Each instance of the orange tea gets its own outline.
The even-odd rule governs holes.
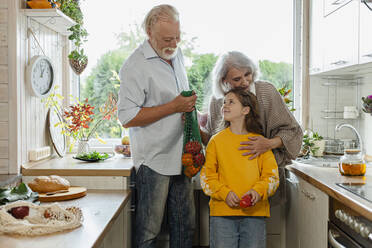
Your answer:
[[[339,163],[339,170],[342,175],[347,176],[362,176],[365,174],[366,170],[366,164],[364,163]]]

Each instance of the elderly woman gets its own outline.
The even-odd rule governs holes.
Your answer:
[[[242,146],[239,149],[247,151],[242,155],[249,155],[251,160],[270,149],[273,151],[279,168],[282,168],[298,155],[301,147],[303,134],[302,129],[284,102],[281,96],[276,89],[271,83],[262,81],[256,81],[257,69],[254,63],[246,56],[239,52],[233,51],[225,54],[220,57],[215,66],[213,72],[214,77],[213,86],[213,94],[210,99],[208,116],[206,124],[201,128],[201,132],[203,143],[207,143],[210,137],[220,131],[221,123],[223,119],[221,111],[224,93],[229,89],[238,87],[245,88],[257,96],[260,119],[263,129],[264,137],[252,137],[245,142],[241,142]]]

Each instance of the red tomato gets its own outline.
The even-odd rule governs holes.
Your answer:
[[[250,195],[247,195],[243,197],[240,202],[240,207],[242,208],[246,208],[252,206],[251,197]]]

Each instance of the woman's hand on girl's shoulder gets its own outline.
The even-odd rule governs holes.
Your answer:
[[[241,146],[237,149],[242,150],[248,150],[241,155],[245,156],[250,155],[249,159],[253,159],[257,157],[261,154],[266,152],[267,151],[271,148],[270,139],[268,139],[262,136],[254,136],[247,139],[249,139],[248,141],[244,141],[239,144],[243,146]]]

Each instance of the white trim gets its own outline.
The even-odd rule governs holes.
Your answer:
[[[294,114],[296,118],[302,126],[307,122],[306,119],[307,114],[306,109],[307,104],[306,103],[308,97],[306,93],[307,92],[306,87],[303,87],[307,79],[303,76],[307,73],[308,63],[307,56],[308,42],[308,27],[307,29],[308,24],[309,4],[310,0],[293,0],[294,6],[294,35],[293,40],[294,44],[293,49],[294,49],[293,68],[293,80],[294,102],[294,107],[296,110]]]
[[[102,152],[113,153],[115,145],[121,145],[121,138],[105,138],[107,139],[102,139],[107,143],[105,144],[101,143],[98,139],[90,139],[88,143],[89,147],[89,150],[92,151]],[[77,148],[78,144],[77,141],[71,152],[68,152],[74,154],[77,152]]]
[[[8,60],[9,92],[9,136],[10,138],[8,142],[9,156],[9,174],[20,174],[21,154],[21,137],[20,133],[21,127],[20,122],[21,118],[20,113],[21,104],[20,89],[21,80],[20,76],[19,63],[18,56],[20,49],[19,29],[18,25],[19,21],[19,17],[18,13],[20,1],[8,1]]]

